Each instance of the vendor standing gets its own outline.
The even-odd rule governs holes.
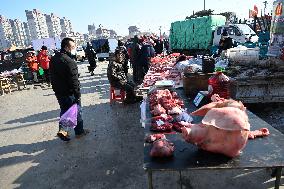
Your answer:
[[[47,48],[46,46],[42,46],[41,50],[38,55],[37,58],[40,66],[44,71],[44,76],[45,80],[50,87],[49,71],[49,65],[50,59],[48,55]]]
[[[85,51],[86,56],[90,65],[88,68],[89,68],[89,71],[91,74],[92,77],[94,74],[94,69],[97,67],[96,62],[96,53],[92,46],[91,46],[89,42],[88,41]]]
[[[231,48],[234,47],[233,39],[231,37],[230,38],[226,29],[224,29],[222,35],[221,33],[221,38],[219,42],[219,54],[218,52],[219,56],[223,50],[226,50]]]
[[[32,50],[27,53],[26,62],[29,68],[33,74],[33,80],[34,82],[38,82],[38,78],[37,76],[39,68],[39,66],[37,60],[37,55],[36,57],[35,52],[36,51]]]

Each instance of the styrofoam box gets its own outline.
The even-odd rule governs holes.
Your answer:
[[[251,48],[243,49],[237,48],[227,49],[227,55],[229,59],[230,60],[236,62],[248,63],[255,62],[259,60],[259,48]]]

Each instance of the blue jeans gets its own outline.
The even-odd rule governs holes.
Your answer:
[[[74,104],[76,103],[75,97],[73,96],[56,96],[57,99],[61,110],[60,113],[60,117]],[[76,135],[78,135],[82,134],[84,130],[83,127],[82,111],[81,107],[81,103],[79,101],[78,106],[78,110],[77,121],[77,125],[74,129]],[[63,128],[62,127],[59,123],[59,130]]]

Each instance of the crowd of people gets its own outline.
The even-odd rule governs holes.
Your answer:
[[[51,57],[48,54],[46,46],[43,46],[36,56],[35,50],[28,51],[26,58],[26,62],[33,75],[33,81],[38,83],[39,69],[42,69],[44,73],[44,80],[49,84],[51,84],[60,108],[60,116],[62,116],[69,108],[75,104],[78,104],[77,126],[74,128],[76,137],[80,137],[86,135],[89,131],[83,128],[83,121],[81,113],[81,97],[79,75],[77,63],[74,59],[74,52],[76,48],[76,45],[74,40],[70,38],[64,38],[61,43],[61,50]],[[136,36],[124,44],[122,41],[119,41],[113,57],[110,58],[107,71],[107,75],[110,85],[115,88],[124,90],[126,93],[125,104],[130,104],[138,102],[142,100],[142,98],[135,95],[135,87],[140,84],[141,84],[145,75],[148,71],[150,64],[150,59],[157,54],[162,54],[167,47],[166,42],[152,36]],[[86,56],[90,65],[88,67],[90,73],[94,76],[94,70],[97,66],[96,61],[96,52],[90,43],[87,43],[85,50]],[[59,122],[59,130],[56,136],[65,141],[71,140],[69,134]],[[133,71],[133,79],[130,79],[129,74],[129,64]]]
[[[38,77],[40,75],[43,75],[43,80],[50,86],[49,70],[49,66],[50,58],[51,58],[48,54],[48,50],[46,46],[42,46],[41,50],[40,50],[37,55],[36,52],[32,49],[27,52],[26,59],[26,63],[33,75],[33,80],[35,83],[39,82]],[[40,74],[40,69],[42,69],[42,73]]]
[[[143,82],[143,78],[147,73],[149,69],[150,63],[151,58],[155,57],[156,54],[160,54],[164,52],[164,41],[157,38],[153,36],[142,36],[139,38],[138,36],[134,36],[134,38],[126,42],[127,49],[122,41],[118,41],[118,46],[115,51],[114,55],[114,59],[110,62],[108,67],[107,74],[110,85],[117,89],[121,89],[126,91],[126,98],[123,102],[127,104],[136,102],[141,101],[141,97],[137,97],[135,94],[135,87]],[[133,81],[128,78],[128,64],[129,60],[131,66],[133,70]]]

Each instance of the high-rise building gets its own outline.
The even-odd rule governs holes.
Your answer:
[[[27,22],[23,22],[24,27],[26,36],[25,44],[26,46],[30,46],[31,44],[31,36],[28,24]]]
[[[46,23],[46,19],[44,14],[42,14],[39,10],[35,9],[34,9],[31,11],[27,10],[25,11],[26,13],[27,20],[30,31],[31,37],[32,40],[37,39],[47,38],[49,37],[48,28]]]
[[[92,25],[88,25],[88,29],[89,35],[96,35],[96,28],[94,24]]]
[[[64,16],[61,20],[60,18],[60,22],[62,33],[68,34],[66,35],[73,33],[73,29],[72,26],[71,21],[66,19]]]
[[[8,19],[7,20],[4,16],[0,15],[0,48],[1,50],[9,48],[12,46],[14,40],[13,38],[13,34],[11,25]]]
[[[54,14],[52,13],[49,15],[45,15],[46,19],[46,21],[48,29],[49,37],[56,37],[61,35],[62,31],[60,23],[60,18]]]
[[[13,41],[15,46],[20,47],[25,47],[26,45],[25,40],[26,42],[26,35],[24,25],[20,20],[16,19],[15,20],[9,19],[12,30],[14,41]]]

